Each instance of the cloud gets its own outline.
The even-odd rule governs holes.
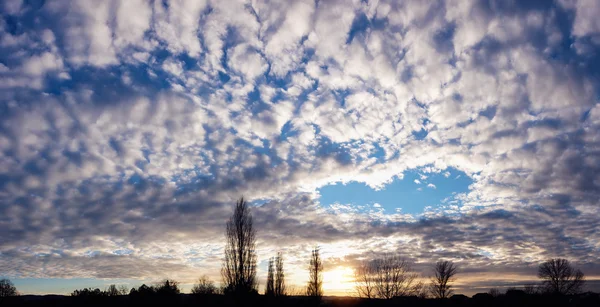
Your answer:
[[[157,38],[167,43],[169,51],[176,54],[183,52],[187,52],[190,56],[197,56],[202,50],[201,44],[198,35],[200,24],[199,20],[202,12],[206,6],[206,1],[175,1],[164,4],[155,2],[153,7],[145,1],[139,5],[148,11],[142,14],[137,24],[141,26],[137,36],[143,35],[144,30],[150,26],[149,20],[152,16],[153,10],[156,20],[153,26],[156,32]],[[123,11],[127,10],[123,7]]]
[[[456,260],[475,276],[485,267],[525,274],[542,259],[561,255],[590,268],[598,261],[600,211],[597,204],[600,188],[598,149],[600,110],[598,103],[598,6],[592,1],[561,1],[557,4],[506,4],[475,1],[425,3],[418,1],[288,2],[189,1],[63,2],[36,4],[11,1],[3,4],[0,30],[0,226],[1,265],[9,276],[53,277],[146,278],[170,271],[188,279],[188,267],[218,276],[222,229],[235,199],[241,195],[266,202],[253,208],[260,237],[260,257],[268,257],[276,250],[295,251],[287,256],[298,280],[304,264],[301,252],[322,244],[327,261],[345,263],[376,252],[400,252],[424,265],[442,258]],[[319,207],[317,189],[328,183],[358,181],[378,189],[410,170],[421,175],[414,183],[424,183],[432,172],[451,176],[449,167],[463,172],[474,181],[468,191],[437,207],[427,208],[419,217],[392,210],[359,210],[353,206]]]
[[[245,79],[246,80],[251,82],[257,77],[264,74],[268,66],[267,64],[261,55],[244,45],[239,45],[233,49],[229,58],[229,66],[236,71],[242,74]]]

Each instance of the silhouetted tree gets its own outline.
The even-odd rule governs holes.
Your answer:
[[[217,289],[213,282],[205,275],[203,275],[193,287],[191,291],[193,293],[191,294],[202,295],[208,295],[215,294],[217,293]]]
[[[85,288],[80,290],[76,290],[71,293],[71,296],[80,297],[87,297],[92,298],[105,296],[107,294],[103,291],[102,291],[98,288],[93,289],[91,288]]]
[[[180,294],[179,283],[176,281],[166,279],[154,286],[154,292],[159,295],[164,296],[172,296]]]
[[[117,296],[121,295],[120,291],[119,290],[116,286],[117,285],[112,284],[104,291],[106,296]]]
[[[531,295],[537,294],[541,291],[539,291],[539,287],[533,284],[526,284],[525,286],[524,284],[523,290],[526,294]]]
[[[418,274],[413,272],[408,262],[399,257],[386,255],[382,258],[362,263],[355,271],[356,289],[360,297],[372,298],[389,299],[400,296],[416,295],[420,295],[423,287],[422,283],[417,282]]]
[[[287,295],[285,281],[285,277],[283,265],[283,257],[281,252],[278,252],[278,253],[275,259],[275,271],[276,269],[275,278],[275,282],[274,291],[275,296],[279,297]]]
[[[153,295],[155,293],[155,289],[144,284],[143,284],[138,288],[137,293],[137,295],[145,297]]]
[[[128,287],[124,285],[119,285],[117,289],[119,293],[119,295],[127,295],[129,292]]]
[[[435,276],[431,277],[430,290],[431,295],[436,298],[446,298],[450,297],[453,293],[451,282],[455,280],[454,276],[456,275],[457,271],[457,266],[450,261],[438,261],[434,266],[434,275]]]
[[[273,258],[269,258],[268,269],[268,278],[267,276],[265,295],[268,296],[273,296],[275,295],[275,291],[274,270],[274,262]]]
[[[319,299],[323,296],[323,292],[322,287],[323,280],[322,275],[323,267],[318,248],[315,248],[312,252],[310,261],[309,266],[309,280],[306,292],[307,296],[310,296]]]
[[[221,271],[225,286],[224,290],[226,294],[233,293],[240,295],[252,293],[256,293],[257,284],[256,279],[256,255],[255,250],[256,240],[252,217],[247,204],[242,197],[236,204],[234,212],[226,226],[226,242],[224,263]]]
[[[13,283],[8,279],[1,279],[0,282],[0,297],[4,297],[17,296],[18,294],[17,290]]]
[[[495,298],[500,296],[502,294],[498,288],[491,288],[488,292],[491,296]]]
[[[542,286],[545,291],[550,293],[566,295],[579,293],[581,290],[585,282],[584,275],[580,270],[573,268],[568,260],[561,258],[553,258],[541,264],[538,269],[538,277],[543,279]]]
[[[374,267],[370,261],[363,261],[359,266],[355,268],[354,272],[355,276],[356,290],[359,297],[369,298],[375,298],[374,275]]]
[[[105,297],[114,296],[127,295],[128,292],[126,286],[121,286],[117,287],[115,284],[111,284],[103,291],[98,288],[93,289],[89,288],[79,289],[72,292],[70,296],[81,297],[87,297],[91,298],[100,297]],[[130,291],[136,291],[133,287]]]

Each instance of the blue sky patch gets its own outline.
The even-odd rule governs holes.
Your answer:
[[[335,203],[359,206],[379,204],[385,213],[396,213],[398,208],[403,213],[413,214],[417,215],[423,213],[424,207],[440,205],[445,199],[453,197],[460,193],[468,192],[468,187],[474,181],[463,172],[452,168],[450,168],[439,173],[425,173],[418,170],[405,171],[403,180],[397,178],[379,190],[375,190],[363,183],[353,181],[346,184],[338,183],[325,186],[319,189],[320,196],[319,201],[322,206],[327,207]]]

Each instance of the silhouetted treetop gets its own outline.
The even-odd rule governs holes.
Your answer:
[[[253,225],[253,220],[247,202],[242,198],[236,203],[233,214],[226,225],[226,239],[225,256],[221,272],[225,287],[223,291],[227,294],[245,295],[243,294],[257,293],[256,266],[256,234]]]
[[[434,274],[431,278],[430,285],[429,289],[431,294],[434,298],[447,298],[452,296],[453,292],[451,282],[453,282],[455,278],[454,277],[457,272],[457,266],[453,262],[449,261],[438,261],[434,266],[433,270]]]
[[[360,297],[386,299],[390,299],[401,296],[419,296],[424,285],[417,281],[418,274],[412,271],[410,264],[398,256],[387,255],[382,258],[363,262],[360,266],[355,269],[355,279],[357,292]]]
[[[568,260],[561,258],[554,258],[548,260],[540,265],[538,269],[538,277],[543,280],[542,285],[544,291],[556,294],[561,294],[566,295],[580,293],[585,282],[584,274],[579,270],[573,267]]]
[[[306,295],[319,299],[323,296],[323,292],[322,288],[323,280],[322,274],[323,270],[323,265],[320,257],[319,248],[312,249],[308,270],[309,268],[309,281],[307,286]]]
[[[1,279],[0,282],[0,297],[6,297],[17,296],[18,294],[17,290],[13,283],[8,279]]]
[[[212,281],[208,278],[209,277],[205,275],[200,278],[199,279],[197,283],[193,286],[191,290],[192,294],[201,295],[209,295],[216,294],[218,291],[213,281]]]

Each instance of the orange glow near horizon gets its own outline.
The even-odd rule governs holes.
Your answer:
[[[337,295],[350,296],[354,295],[353,291],[354,287],[354,269],[348,267],[339,266],[333,269],[323,272],[323,290],[325,295]]]

